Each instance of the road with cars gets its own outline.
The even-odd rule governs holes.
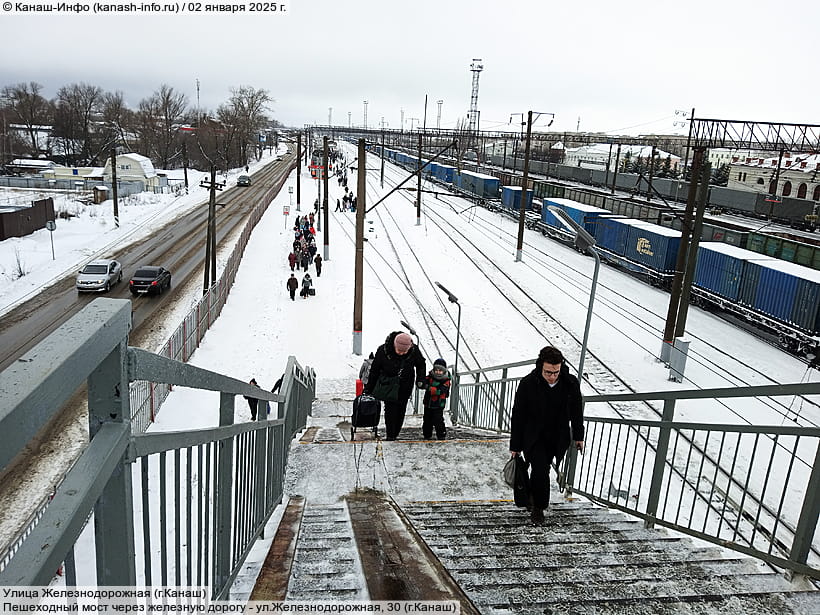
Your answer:
[[[130,296],[128,281],[139,266],[148,265],[163,266],[171,272],[175,286],[181,286],[194,275],[203,276],[208,205],[207,201],[186,215],[171,221],[154,233],[150,240],[132,244],[105,256],[119,261],[123,268],[123,281],[113,286],[107,294],[78,293],[75,286],[76,273],[67,276],[9,312],[0,319],[0,370],[4,369],[82,308],[99,296],[132,300],[133,338],[138,339],[141,326],[152,318],[155,311],[173,292],[173,287],[161,296],[147,295]],[[232,187],[217,193],[217,243],[221,243],[243,224],[249,211],[270,185],[289,172],[294,156],[290,153],[254,174],[252,187]]]

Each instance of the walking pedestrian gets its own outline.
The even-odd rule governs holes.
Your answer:
[[[323,260],[321,256],[322,255],[316,254],[314,259],[314,263],[316,268],[316,273],[317,277],[321,277],[322,266],[322,262]]]
[[[422,431],[424,439],[429,440],[432,436],[433,429],[435,429],[437,440],[446,440],[446,428],[444,420],[444,412],[451,385],[450,374],[444,359],[440,358],[434,361],[433,368],[427,375],[425,381],[425,392],[423,400],[423,418]]]
[[[295,299],[295,293],[298,288],[299,284],[298,280],[295,278],[295,274],[292,272],[286,283],[286,286],[289,292],[291,300],[294,301]]]
[[[309,294],[310,288],[312,287],[313,283],[309,273],[306,273],[302,280],[302,288],[300,294],[303,298],[307,298]]]
[[[251,420],[255,421],[257,417],[257,413],[261,400],[248,396],[243,396],[248,403],[250,410]],[[251,378],[248,384],[259,387],[255,378]]]
[[[308,251],[306,250],[302,252],[301,257],[301,266],[306,273],[308,271],[309,263],[309,258]]]
[[[341,210],[341,202],[339,198],[337,198],[337,200],[336,207],[334,211],[336,212],[340,212]]]
[[[415,382],[418,388],[423,388],[426,369],[425,359],[409,334],[397,331],[388,335],[385,343],[377,349],[369,374],[365,392],[384,402],[386,436],[386,440],[396,440],[402,428],[408,402]]]
[[[531,509],[531,521],[539,526],[544,523],[544,510],[549,504],[549,469],[553,457],[559,461],[563,458],[572,440],[578,451],[584,451],[584,434],[582,396],[578,379],[570,374],[561,351],[548,345],[540,351],[533,371],[521,379],[515,397],[511,417],[510,453],[513,457],[523,453],[531,468],[530,485],[532,502]]]
[[[292,272],[293,271],[294,271],[297,260],[296,254],[292,251],[291,251],[288,256],[288,261]]]

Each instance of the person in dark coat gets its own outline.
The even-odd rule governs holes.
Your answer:
[[[248,403],[250,410],[251,416],[251,420],[256,420],[258,407],[261,402],[259,399],[247,396],[243,396]],[[253,377],[248,383],[252,385],[258,387],[257,381]]]
[[[444,420],[444,411],[450,391],[451,383],[450,374],[444,359],[440,358],[434,361],[433,368],[425,379],[425,392],[423,400],[423,418],[422,431],[424,439],[430,440],[435,428],[437,440],[446,440],[446,428]]]
[[[294,276],[293,272],[286,282],[286,286],[289,292],[291,300],[295,302],[295,293],[299,286],[299,282]]]
[[[540,526],[544,521],[543,511],[549,504],[549,469],[553,458],[560,461],[564,456],[572,439],[577,449],[583,452],[584,436],[582,397],[578,379],[570,374],[562,353],[551,345],[541,349],[534,370],[521,379],[515,395],[511,418],[510,452],[513,457],[522,453],[531,466],[530,483],[532,501],[531,520]]]
[[[297,259],[296,255],[293,251],[291,252],[290,252],[288,256],[288,260],[291,270],[292,272],[293,270],[294,272]]]
[[[317,277],[321,277],[322,265],[323,260],[321,256],[322,255],[317,254],[316,253],[314,260],[314,265],[315,263]]]
[[[396,440],[404,421],[407,405],[415,383],[418,388],[423,389],[426,370],[426,362],[419,349],[413,342],[409,334],[402,332],[392,332],[376,351],[364,392],[384,401],[386,440]]]
[[[309,258],[308,251],[306,250],[302,252],[301,259],[301,266],[305,272],[307,272],[309,267]]]

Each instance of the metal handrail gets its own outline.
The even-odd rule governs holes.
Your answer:
[[[755,557],[786,570],[820,580],[820,538],[815,539],[820,508],[820,428],[678,422],[674,420],[675,403],[684,400],[820,394],[820,383],[797,383],[780,385],[607,394],[585,396],[585,407],[595,404],[612,406],[629,402],[663,401],[663,417],[659,420],[636,420],[613,417],[585,417],[585,454],[580,458],[572,446],[560,466],[559,481],[566,493],[578,493],[600,503],[643,518],[647,526],[661,525]],[[515,389],[521,377],[502,378],[480,383],[474,369],[475,382],[464,382],[459,373],[459,402],[453,410],[454,423],[508,434]],[[494,371],[523,366],[526,362],[484,369]]]

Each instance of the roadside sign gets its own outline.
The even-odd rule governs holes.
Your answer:
[[[52,232],[57,229],[56,228],[56,224],[54,220],[47,220],[45,224],[46,229]]]
[[[289,205],[284,205],[283,208],[283,213],[286,217],[287,216],[289,215],[290,207]]]

